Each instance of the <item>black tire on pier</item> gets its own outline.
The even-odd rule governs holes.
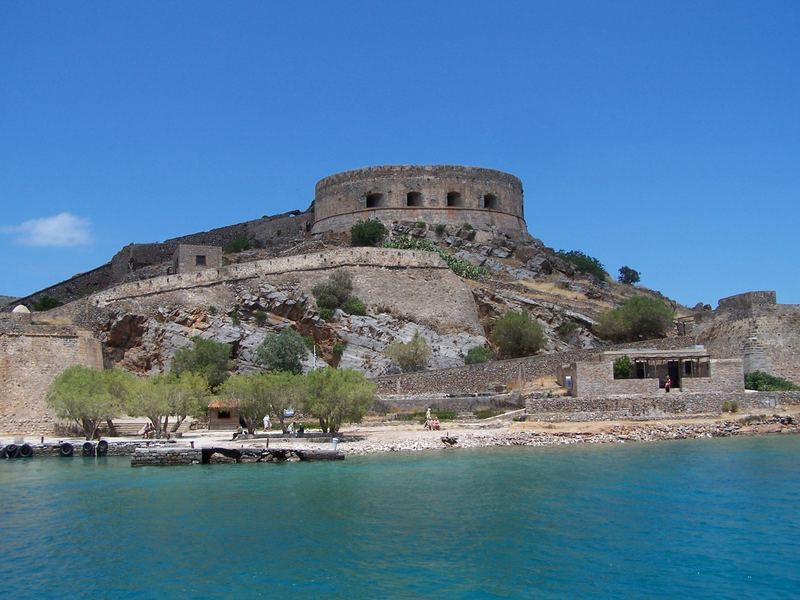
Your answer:
[[[0,459],[2,459],[6,457],[5,448],[4,446],[0,446]]]
[[[87,441],[82,444],[82,452],[84,456],[93,456],[94,454],[94,450],[95,446],[92,442],[88,441]]]
[[[5,454],[7,458],[11,459],[19,457],[20,450],[18,446],[14,444],[10,444],[5,447]]]
[[[70,457],[73,455],[74,449],[72,444],[68,442],[62,442],[60,445],[60,456],[65,457]]]
[[[34,452],[33,448],[29,443],[24,443],[19,450],[19,455],[23,458],[29,458],[33,456]]]
[[[100,455],[104,455],[107,453],[109,446],[108,442],[105,440],[100,440],[97,445],[97,454]]]

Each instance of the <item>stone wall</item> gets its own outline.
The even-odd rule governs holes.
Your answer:
[[[314,206],[314,233],[346,231],[358,220],[376,218],[386,223],[401,221],[423,221],[432,226],[439,224],[459,225],[467,223],[478,229],[494,229],[515,238],[525,238],[529,235],[525,224],[521,181],[512,175],[491,169],[445,165],[429,166],[380,166],[344,172],[322,179],[317,183]]]
[[[586,360],[604,350],[628,348],[677,349],[693,344],[692,338],[683,338],[667,338],[599,348],[590,348],[550,354],[544,354],[515,359],[494,361],[482,364],[423,372],[383,376],[372,379],[378,386],[378,394],[429,394],[442,393],[458,395],[492,390],[496,384],[509,385],[521,381],[529,381],[539,377],[556,376],[559,367],[577,361]]]
[[[88,332],[69,325],[43,324],[32,322],[29,315],[4,315],[0,319],[0,432],[25,434],[48,434],[52,432],[57,420],[45,403],[45,395],[52,381],[67,368],[74,365],[81,365],[94,368],[103,368],[101,344]]]
[[[720,299],[718,303],[718,310],[733,311],[750,311],[755,307],[776,305],[777,299],[775,291],[750,291]]]
[[[34,302],[46,295],[54,298],[65,304],[129,279],[134,272],[157,265],[171,267],[173,256],[179,244],[214,246],[222,247],[240,236],[247,237],[260,246],[282,248],[304,237],[310,232],[313,221],[313,212],[295,211],[290,212],[187,235],[169,239],[162,242],[128,244],[115,254],[110,262],[16,300],[13,304],[2,309],[9,311],[17,304],[23,304],[31,308]]]
[[[169,466],[201,464],[202,460],[202,450],[198,448],[177,447],[171,448],[146,448],[138,447],[133,454],[131,460],[131,466]]]

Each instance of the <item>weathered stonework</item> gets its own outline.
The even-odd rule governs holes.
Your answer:
[[[39,323],[32,321],[30,315],[13,315],[1,314],[0,319],[0,430],[7,433],[46,434],[52,433],[57,420],[45,403],[45,395],[52,381],[67,368],[74,365],[81,365],[94,368],[103,368],[101,344],[88,332],[70,325]]]
[[[524,217],[522,184],[518,178],[496,170],[472,167],[438,165],[428,166],[404,165],[400,166],[380,166],[344,172],[322,179],[317,183],[314,205],[314,233],[345,232],[358,220],[376,218],[387,223],[398,221],[421,221],[431,225],[458,225],[466,223],[477,229],[498,231],[516,239],[528,238]]]

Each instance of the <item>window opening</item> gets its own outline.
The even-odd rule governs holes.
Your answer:
[[[493,194],[485,194],[483,197],[483,208],[488,209],[498,209],[498,202],[497,197]]]
[[[384,194],[380,193],[371,193],[366,195],[366,208],[374,208],[384,206],[385,202],[385,198]]]
[[[411,207],[416,206],[422,206],[422,194],[419,192],[408,192],[406,200],[406,205]]]
[[[204,255],[196,255],[195,258],[196,263],[195,261],[196,266],[206,266],[206,256]]]
[[[459,207],[463,206],[463,202],[462,195],[458,192],[447,192],[447,207]]]

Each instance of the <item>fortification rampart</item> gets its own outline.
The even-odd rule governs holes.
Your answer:
[[[0,430],[7,433],[46,434],[53,432],[56,419],[45,403],[45,395],[54,378],[70,366],[81,365],[96,368],[103,368],[102,350],[100,344],[89,332],[67,325],[31,323],[30,316],[4,315],[0,322]]]
[[[365,266],[392,269],[411,269],[415,268],[436,269],[449,272],[447,266],[436,253],[377,248],[347,248],[324,252],[270,259],[232,265],[216,269],[207,269],[184,275],[171,275],[123,284],[91,296],[87,301],[98,306],[117,301],[184,289],[189,289],[248,279],[307,271],[325,271],[343,267]]]
[[[460,225],[466,223],[478,229],[489,229],[501,232],[513,238],[523,238],[528,235],[524,215],[522,182],[514,176],[497,170],[473,167],[441,165],[425,166],[404,165],[400,166],[379,166],[344,172],[320,180],[316,185],[313,233],[349,231],[350,227],[359,220],[375,218],[385,222],[404,221],[422,221],[431,225],[442,224]]]

